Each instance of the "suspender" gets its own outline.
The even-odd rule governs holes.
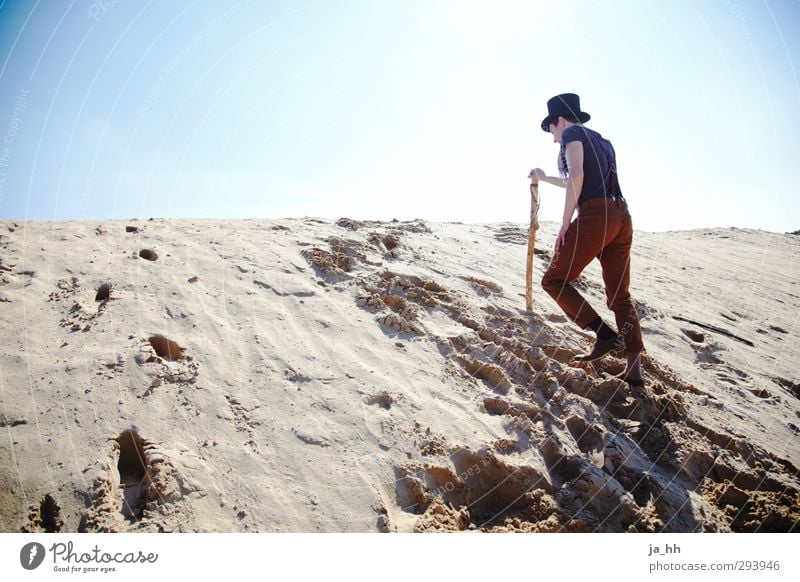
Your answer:
[[[624,196],[622,194],[621,189],[619,185],[616,168],[612,167],[610,171],[610,175],[608,180],[610,192],[610,196],[612,200],[625,201]]]
[[[603,138],[600,134],[596,134],[597,138],[607,144],[610,149],[610,153],[605,147],[602,150],[605,156],[607,164],[609,168],[609,175],[604,181],[604,188],[607,183],[609,188],[610,198],[613,200],[625,201],[618,180],[618,174],[616,168],[616,156],[613,146],[610,141]]]

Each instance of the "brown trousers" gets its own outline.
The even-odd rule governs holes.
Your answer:
[[[640,322],[629,293],[630,271],[630,256],[633,234],[632,220],[625,202],[607,198],[589,200],[578,206],[578,218],[573,220],[565,235],[565,242],[554,255],[541,283],[543,288],[551,295],[567,316],[583,329],[599,316],[572,285],[587,265],[596,257],[600,260],[605,287],[608,307],[614,312],[619,333],[623,337],[627,354],[634,354],[643,350]]]

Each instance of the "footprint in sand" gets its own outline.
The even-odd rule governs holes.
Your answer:
[[[20,530],[24,533],[58,533],[63,530],[64,524],[61,514],[61,508],[52,495],[48,493],[41,500],[37,505],[30,508],[28,519],[26,523]]]
[[[383,235],[378,233],[370,233],[367,239],[371,246],[383,254],[384,258],[389,259],[397,258],[397,252],[401,246],[401,241],[400,237],[392,234],[387,234]]]
[[[110,451],[84,471],[92,478],[91,503],[82,517],[78,532],[164,531],[178,526],[181,507],[180,501],[186,496],[199,491],[199,487],[184,474],[179,474],[171,460],[158,445],[142,437],[134,427],[123,431],[111,441]]]
[[[764,389],[752,388],[747,388],[750,392],[759,398],[764,399],[768,399],[772,397],[772,394],[768,390]]]
[[[517,227],[502,227],[499,231],[495,231],[494,238],[500,242],[521,245],[527,245],[528,241],[528,231]]]
[[[258,447],[256,441],[256,436],[255,432],[258,427],[261,426],[261,422],[253,418],[253,412],[260,407],[256,406],[250,409],[246,408],[235,396],[225,393],[224,396],[228,404],[233,415],[234,423],[237,431],[247,434],[248,439],[245,444],[254,452],[258,452]]]
[[[557,346],[541,345],[536,346],[543,351],[547,356],[563,364],[567,364],[574,361],[574,359],[577,354],[571,350]]]
[[[161,335],[154,335],[148,338],[148,341],[158,357],[168,361],[181,361],[184,357],[184,353],[185,349],[181,347],[175,342]]]
[[[108,455],[103,459],[98,459],[95,466],[97,472],[93,482],[92,502],[81,521],[78,532],[115,532],[126,531],[141,521],[153,492],[153,498],[157,497],[153,484],[153,474],[146,442],[134,429],[124,431],[117,437],[111,441],[112,445]]]
[[[481,297],[488,297],[494,294],[498,295],[502,295],[503,291],[502,287],[495,283],[470,276],[463,276],[462,279],[470,283],[471,285]]]
[[[296,429],[292,427],[292,431],[299,440],[306,444],[310,445],[319,446],[325,448],[329,447],[330,443],[323,437],[316,437],[301,430]]]
[[[702,344],[705,340],[705,336],[702,332],[698,332],[693,330],[690,330],[685,328],[681,328],[681,331],[693,342]]]
[[[516,417],[524,416],[531,420],[537,419],[540,413],[539,407],[535,405],[516,405],[502,398],[496,397],[488,397],[483,400],[484,408],[488,414],[492,415]]]
[[[112,287],[111,283],[104,283],[98,287],[95,297],[95,301],[105,302],[111,300],[111,291]]]
[[[457,360],[468,374],[473,377],[484,382],[489,388],[498,393],[503,394],[508,393],[512,385],[502,368],[496,365],[475,360],[458,357]]]
[[[70,328],[71,331],[90,331],[95,320],[102,316],[111,301],[115,299],[112,293],[112,285],[109,281],[101,284],[93,292],[89,289],[83,290],[77,277],[59,279],[57,286],[58,290],[50,293],[47,301],[58,302],[72,302],[71,306],[59,323],[61,327]],[[95,303],[100,303],[95,308]]]
[[[147,457],[145,453],[143,439],[133,431],[124,431],[117,439],[119,446],[119,459],[117,465],[119,476],[119,484],[122,494],[120,512],[129,522],[140,520],[147,505],[148,491],[151,481],[147,468]]]
[[[773,377],[772,380],[796,398],[800,399],[800,383],[796,382],[780,377]]]
[[[186,349],[181,346],[177,342],[157,333],[147,339],[130,336],[138,350],[134,360],[152,379],[151,384],[140,397],[148,397],[157,388],[165,383],[179,385],[178,395],[182,394],[182,389],[189,385],[196,385],[200,371],[200,365],[192,356],[185,353]],[[193,409],[192,402],[185,397],[180,404]]]
[[[4,414],[0,415],[0,428],[10,427],[14,427],[28,424],[28,420],[23,418],[15,417],[9,417]]]
[[[141,249],[138,256],[149,261],[156,261],[158,258],[158,254],[154,250],[148,249]]]
[[[496,523],[502,525],[507,517],[517,516],[523,521],[537,522],[556,515],[557,505],[547,494],[553,491],[542,473],[533,467],[511,465],[500,459],[491,450],[484,448],[475,452],[465,448],[456,448],[449,457],[453,467],[414,463],[397,466],[395,470],[396,501],[402,511],[415,513],[421,515],[415,526],[415,531],[456,531],[490,526]],[[547,497],[549,502],[542,505],[543,497]]]
[[[377,405],[386,410],[390,410],[392,405],[398,400],[398,397],[393,396],[392,394],[386,391],[382,391],[377,394],[367,397],[364,401],[369,405]]]
[[[565,424],[576,442],[580,450],[589,457],[596,466],[601,467],[605,464],[604,452],[605,446],[602,431],[597,427],[586,422],[586,420],[579,416],[571,416],[566,419]]]

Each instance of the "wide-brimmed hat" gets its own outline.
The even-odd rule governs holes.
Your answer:
[[[548,112],[548,116],[542,120],[541,127],[544,131],[549,132],[549,124],[558,116],[562,116],[566,118],[576,119],[581,123],[587,122],[590,118],[589,114],[580,110],[580,100],[578,94],[568,93],[564,93],[556,96],[547,101]]]

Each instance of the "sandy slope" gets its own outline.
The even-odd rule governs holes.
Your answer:
[[[572,356],[587,349],[591,338],[564,319],[554,302],[537,286],[533,314],[524,313],[525,230],[517,225],[331,222],[299,219],[231,221],[171,220],[0,224],[0,389],[0,531],[401,531],[475,528],[496,531],[796,531],[800,512],[798,277],[800,237],[741,229],[635,234],[632,287],[645,332],[647,387],[642,395],[602,373],[622,371],[622,359],[610,356],[592,365],[571,365]],[[593,264],[578,284],[607,319],[598,265]],[[556,225],[543,223],[535,262],[539,279],[550,256]],[[111,283],[109,300],[94,299],[102,283]],[[157,261],[139,257],[143,248],[156,252]]]

